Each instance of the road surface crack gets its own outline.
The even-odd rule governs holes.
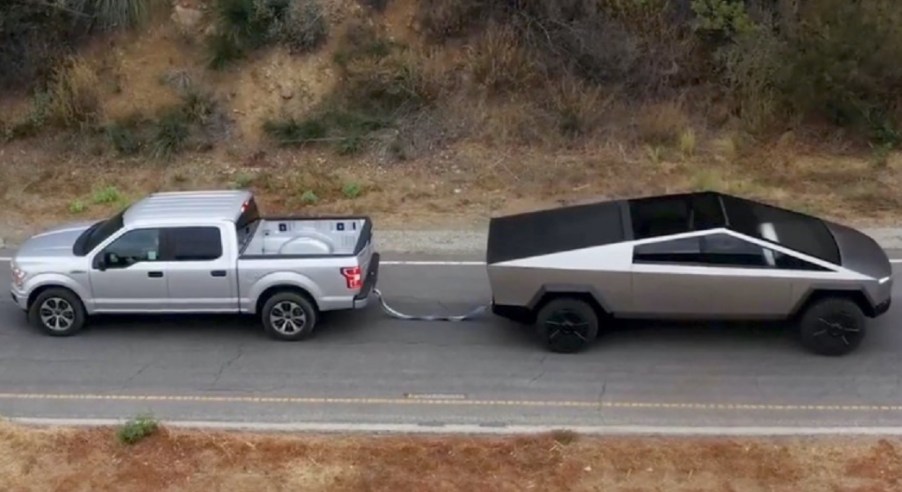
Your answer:
[[[145,364],[137,371],[132,375],[125,380],[121,386],[122,389],[126,389],[131,383],[147,369],[154,363],[152,361]]]
[[[221,364],[217,373],[212,383],[211,382],[211,387],[215,387],[218,383],[222,376],[225,370],[229,368],[232,364],[244,355],[245,346],[240,344],[234,356],[229,359]]]
[[[528,384],[532,384],[542,378],[547,373],[547,369],[545,366],[545,362],[548,356],[547,354],[543,355],[538,364],[539,374],[529,380]]]

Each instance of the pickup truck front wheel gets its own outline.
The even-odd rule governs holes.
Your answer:
[[[50,288],[40,293],[31,304],[28,313],[29,321],[48,335],[60,337],[74,335],[83,328],[86,320],[86,313],[79,297],[68,289],[58,288]]]
[[[280,340],[293,341],[305,339],[311,335],[317,320],[317,314],[311,303],[302,295],[292,292],[281,292],[270,297],[264,305],[261,315],[265,330],[270,337]]]

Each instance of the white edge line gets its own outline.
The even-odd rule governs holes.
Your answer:
[[[902,435],[902,427],[897,426],[877,427],[789,427],[767,426],[652,426],[630,425],[590,426],[519,425],[499,426],[459,425],[376,424],[331,423],[278,423],[256,422],[180,421],[163,421],[162,425],[175,428],[196,429],[237,430],[263,432],[319,432],[364,433],[427,434],[476,434],[509,435],[538,434],[560,431],[568,431],[585,435],[652,435],[675,436],[786,436],[815,435],[860,435],[897,436]],[[7,421],[25,425],[79,427],[114,426],[122,425],[127,419],[49,418],[8,418]]]
[[[382,260],[379,265],[402,266],[485,266],[487,262],[481,261],[431,261],[427,260],[421,261],[417,261],[413,260],[409,261],[401,260]],[[890,263],[897,264],[902,264],[902,259],[890,259]],[[11,261],[12,257],[0,257],[0,261]]]

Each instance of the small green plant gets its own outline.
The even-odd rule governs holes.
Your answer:
[[[345,184],[342,188],[342,192],[345,197],[350,199],[354,199],[358,197],[362,194],[362,188],[358,183],[354,182],[350,182]]]
[[[91,202],[98,205],[101,204],[109,204],[118,202],[122,199],[122,195],[115,186],[110,185],[94,191]]]
[[[149,416],[139,416],[128,421],[119,429],[118,434],[119,441],[125,444],[134,444],[143,439],[155,433],[158,429],[158,424],[156,420]]]
[[[315,204],[319,201],[319,197],[311,190],[307,190],[301,195],[301,199],[302,203],[309,205]]]
[[[85,203],[81,200],[75,200],[70,203],[68,208],[70,213],[75,214],[80,214],[85,211],[87,207]]]

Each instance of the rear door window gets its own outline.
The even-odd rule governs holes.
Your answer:
[[[216,227],[179,227],[166,229],[168,252],[168,259],[172,261],[212,261],[220,258],[223,253],[221,231]]]

